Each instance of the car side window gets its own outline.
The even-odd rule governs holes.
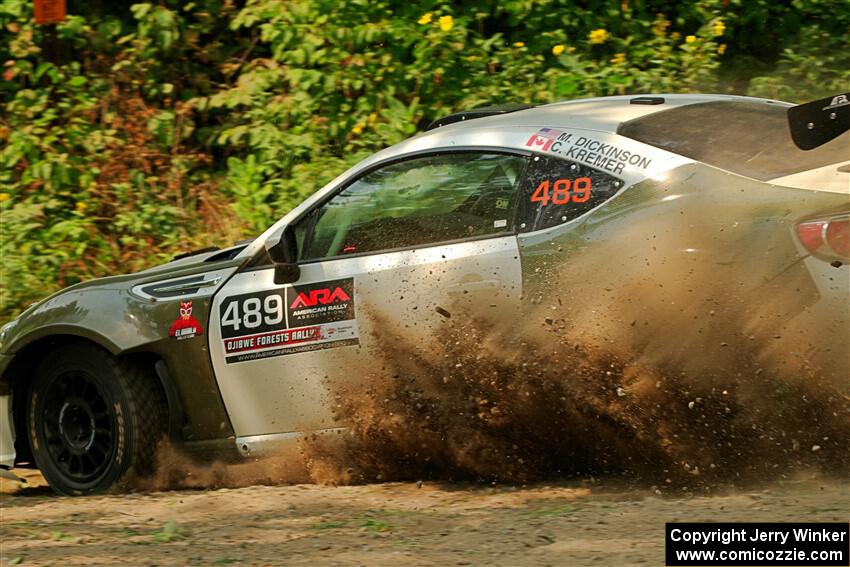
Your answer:
[[[527,158],[508,154],[462,152],[421,157],[394,163],[367,173],[350,184],[321,206],[313,210],[294,225],[300,260],[312,260],[434,244],[443,242],[512,232],[517,189],[527,164]]]
[[[580,163],[550,156],[536,155],[532,159],[522,182],[520,212],[520,232],[545,229],[570,221],[601,204],[618,192],[623,185],[621,180],[609,174]]]

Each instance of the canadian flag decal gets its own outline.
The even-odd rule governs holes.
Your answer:
[[[538,146],[543,151],[548,151],[548,150],[552,144],[563,132],[560,130],[548,128],[541,128],[536,133],[531,135],[526,144],[527,147],[533,147]]]

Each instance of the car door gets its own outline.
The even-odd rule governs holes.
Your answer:
[[[534,155],[531,159],[519,191],[517,221],[519,225],[518,238],[523,269],[523,285],[527,298],[540,298],[557,279],[552,279],[553,270],[570,265],[571,255],[587,246],[583,223],[595,210],[624,191],[627,185],[624,179],[585,164],[553,155]]]
[[[263,436],[290,436],[295,432],[325,430],[339,426],[333,415],[332,394],[354,374],[379,369],[386,346],[403,341],[420,348],[439,348],[439,332],[456,309],[494,312],[519,302],[521,281],[515,222],[518,189],[528,160],[526,156],[490,151],[425,154],[379,166],[347,182],[292,223],[298,246],[300,278],[292,284],[275,285],[272,263],[260,261],[236,274],[215,297],[210,324],[210,351],[219,386],[241,448]]]

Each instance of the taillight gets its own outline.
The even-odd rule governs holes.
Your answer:
[[[797,232],[800,240],[805,247],[815,255],[830,257],[839,257],[850,260],[850,215],[841,215],[833,218],[806,221],[798,225]]]
[[[832,251],[844,257],[850,257],[850,218],[845,218],[842,220],[834,220],[828,223],[826,230],[826,242]]]

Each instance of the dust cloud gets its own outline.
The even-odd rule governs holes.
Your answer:
[[[237,464],[198,463],[167,442],[162,444],[155,476],[133,481],[134,487],[146,490],[234,487],[307,482],[346,484],[392,481],[447,480],[519,483],[566,478],[610,476],[662,488],[700,490],[791,476],[800,470],[846,476],[850,462],[850,405],[845,378],[771,344],[779,339],[776,329],[731,339],[741,322],[717,303],[694,320],[691,309],[682,306],[682,318],[667,317],[659,324],[624,309],[620,298],[611,297],[606,312],[597,304],[577,309],[540,301],[524,313],[476,320],[456,306],[450,318],[441,316],[434,340],[441,342],[441,355],[404,333],[374,333],[373,363],[344,384],[330,385],[338,419],[351,430],[341,438],[306,437],[289,453]],[[394,327],[377,313],[372,316],[375,328]]]
[[[777,303],[766,300],[743,319],[739,307],[701,297],[699,306],[681,302],[681,293],[643,287],[620,286],[619,292],[577,306],[557,297],[530,300],[524,312],[476,320],[454,305],[433,329],[440,352],[401,331],[373,333],[372,365],[354,373],[346,383],[330,385],[338,419],[351,430],[339,440],[308,436],[290,453],[238,464],[198,464],[169,444],[163,444],[155,476],[135,482],[141,489],[210,488],[306,482],[345,484],[392,481],[444,480],[519,483],[580,477],[616,477],[647,486],[698,491],[792,476],[802,470],[846,477],[850,461],[850,399],[841,356],[823,358],[795,337],[796,351],[781,346],[783,330],[771,316],[756,324]],[[373,312],[373,328],[393,329],[392,322]],[[640,292],[640,302],[630,302],[622,296]]]
[[[166,439],[162,439],[157,446],[155,471],[151,474],[140,475],[132,471],[115,488],[115,492],[137,491],[162,491],[167,490],[235,488],[258,485],[275,485],[312,482],[312,478],[300,450],[296,447],[290,452],[284,452],[262,459],[249,459],[239,462],[217,460],[212,462],[183,450],[180,446]]]
[[[847,472],[850,400],[816,371],[790,378],[765,369],[753,353],[741,353],[733,367],[700,372],[696,363],[685,365],[629,357],[616,346],[569,340],[564,319],[549,316],[531,333],[498,334],[474,325],[450,325],[444,358],[435,362],[401,337],[387,338],[380,369],[337,391],[339,417],[354,431],[341,451],[327,451],[319,441],[307,443],[306,454],[323,469],[313,480],[339,483],[434,479],[509,482],[526,482],[578,476],[622,475],[639,482],[694,488],[787,475],[800,468],[840,474]]]
[[[517,310],[486,314],[463,303],[422,306],[416,311],[430,327],[430,337],[423,339],[422,325],[400,320],[396,309],[372,305],[361,324],[367,356],[353,356],[345,383],[326,383],[337,418],[351,433],[332,445],[321,438],[305,438],[296,456],[230,468],[213,468],[195,479],[199,486],[284,482],[357,483],[430,479],[512,483],[606,475],[663,488],[700,490],[793,476],[804,470],[847,478],[850,467],[850,301],[849,267],[809,266],[801,260],[792,238],[794,220],[774,191],[769,193],[750,191],[744,204],[695,191],[688,206],[670,198],[656,199],[652,208],[623,197],[605,213],[624,218],[618,225],[592,219],[556,240],[525,244],[522,272],[530,274]],[[186,483],[161,466],[160,486]],[[711,173],[710,187],[730,183],[718,173]],[[416,287],[398,290],[416,302]],[[676,180],[652,190],[665,195]]]
[[[539,242],[537,251],[573,250],[553,267],[532,252],[523,271],[535,273],[519,311],[477,318],[465,305],[441,306],[432,320],[433,340],[429,346],[394,322],[391,314],[372,310],[372,363],[346,384],[332,384],[338,416],[353,432],[343,451],[331,452],[308,442],[305,452],[322,465],[323,481],[346,482],[440,479],[519,483],[566,477],[612,475],[657,486],[699,490],[790,476],[804,470],[846,478],[850,469],[850,393],[847,302],[825,301],[788,239],[777,240],[777,229],[737,231],[738,223],[714,221],[710,211],[696,207],[688,214],[663,213],[652,224],[636,223],[611,235],[589,228],[569,242]],[[850,297],[846,265],[823,276],[839,297]]]

